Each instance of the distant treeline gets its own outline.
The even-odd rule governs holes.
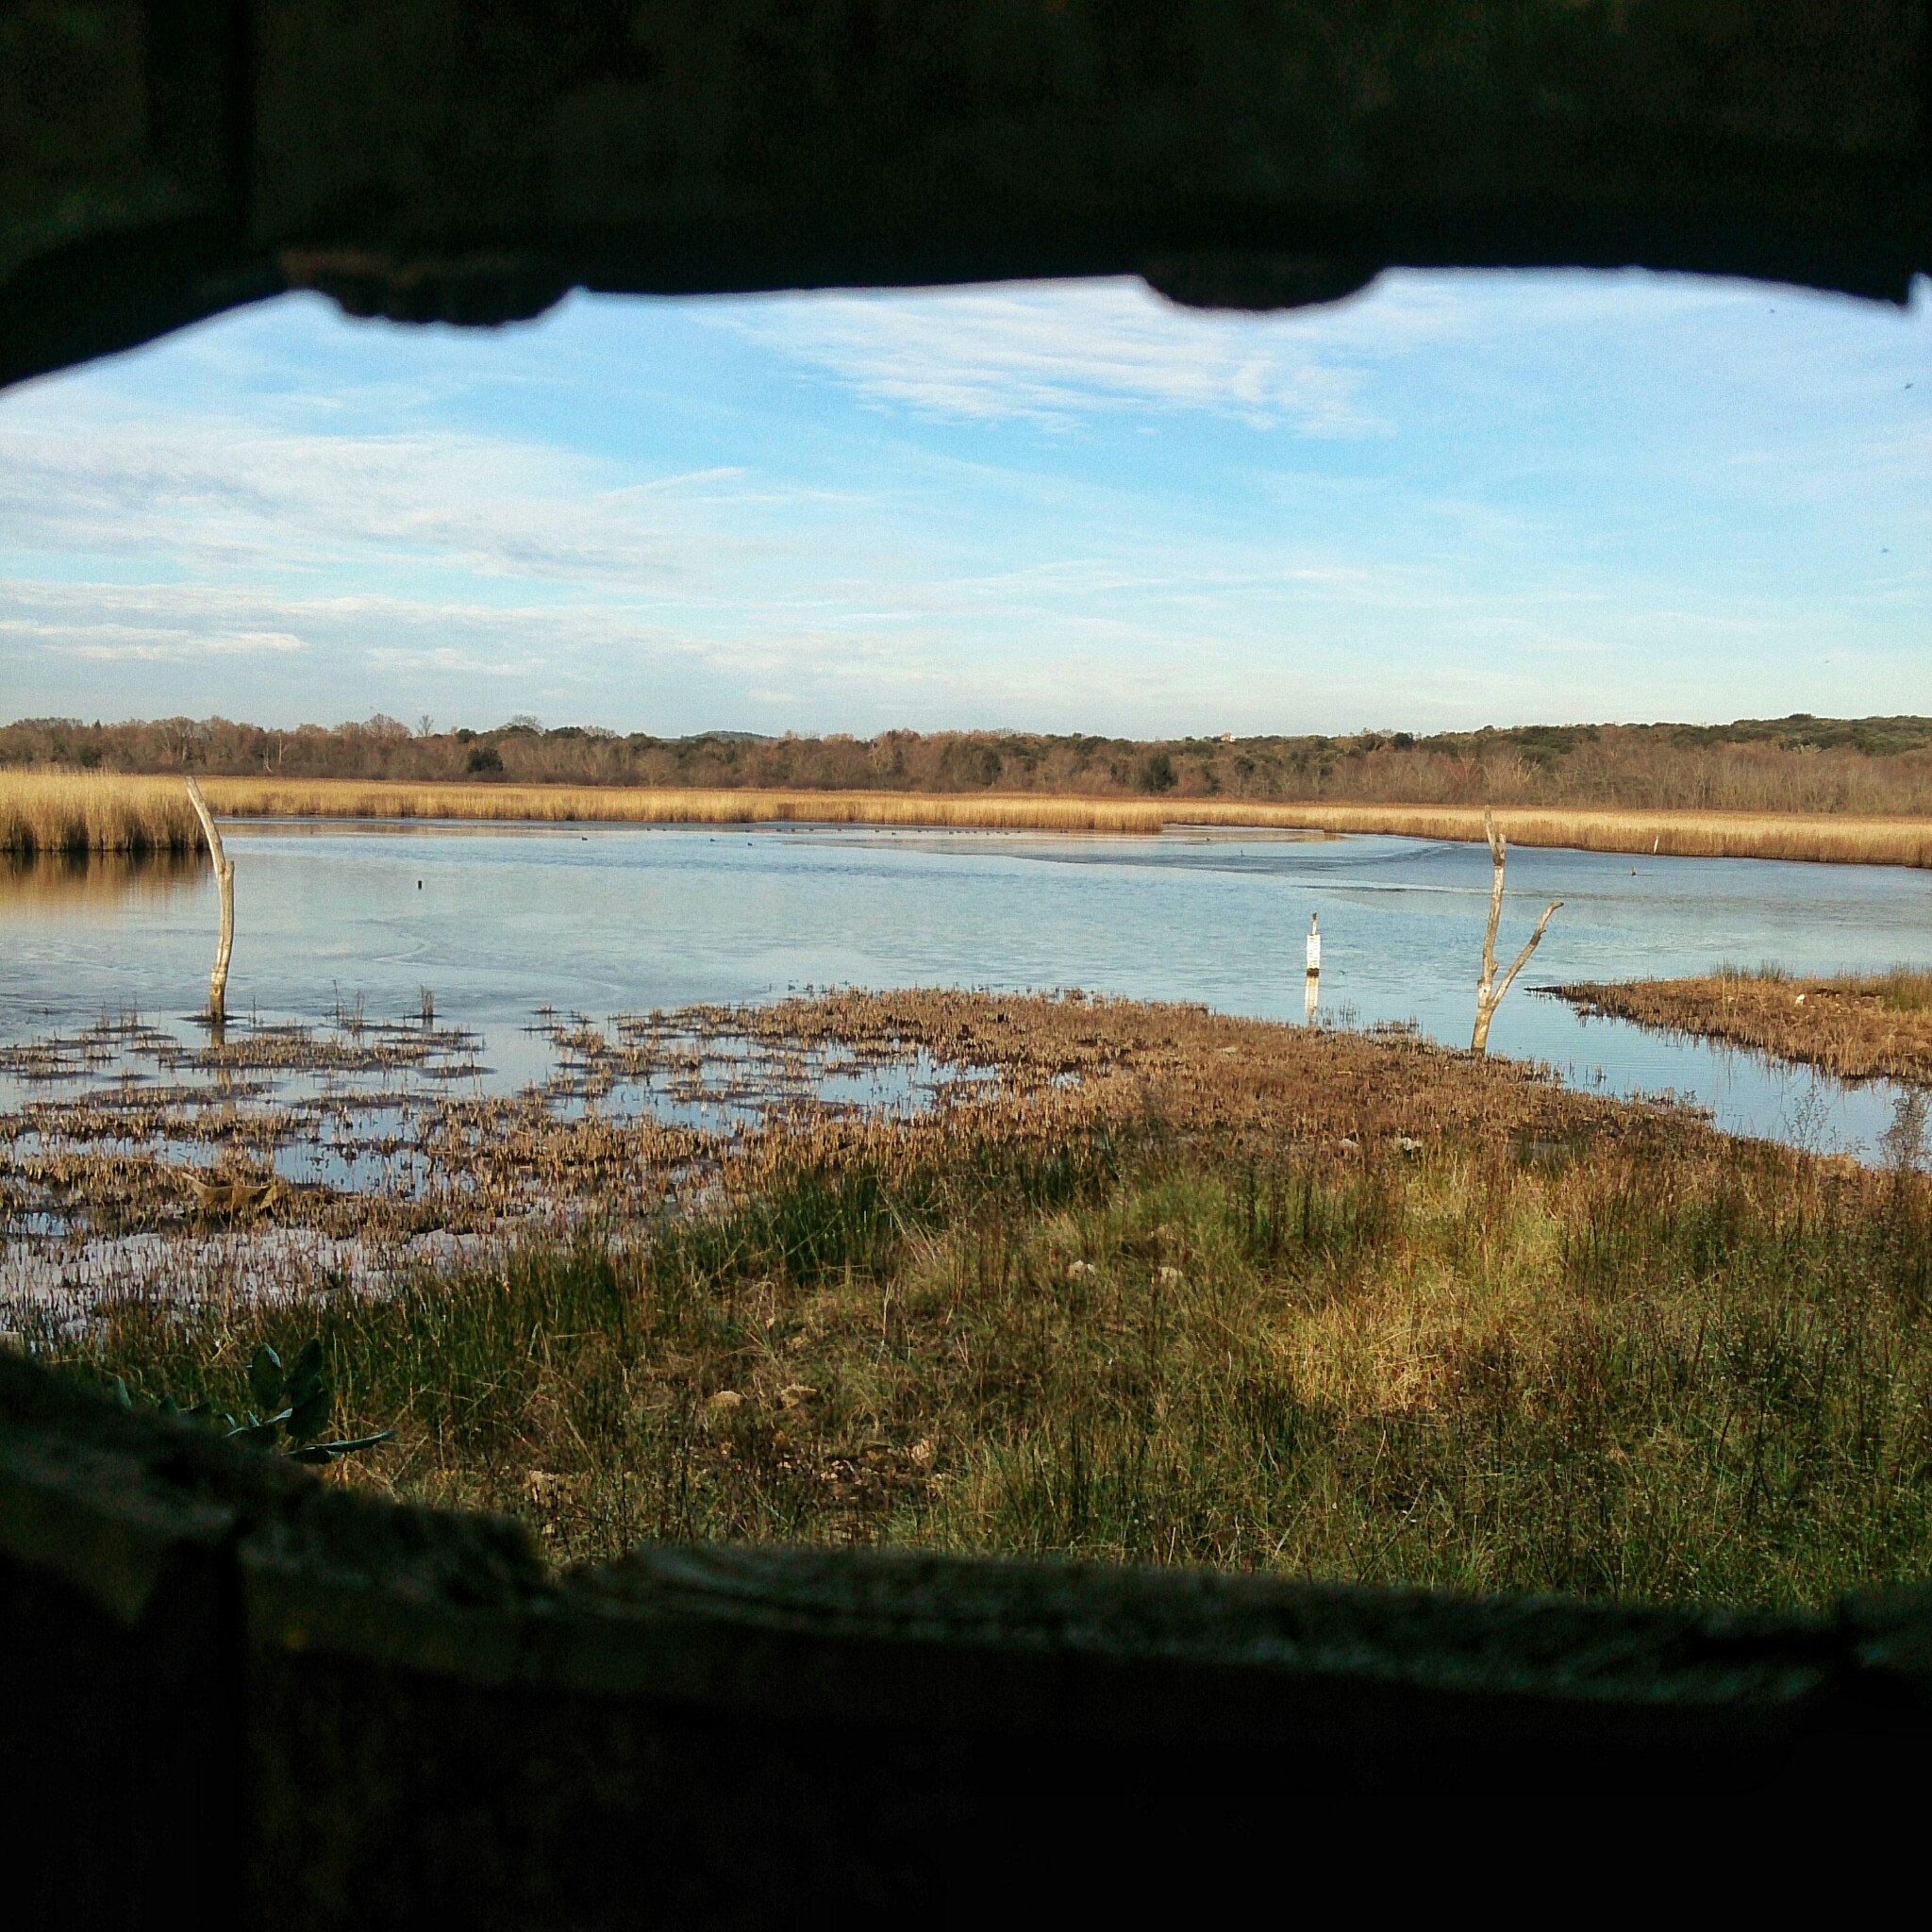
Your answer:
[[[525,717],[487,731],[419,729],[380,714],[361,723],[275,730],[217,718],[104,724],[39,718],[0,727],[0,767],[61,767],[130,774],[718,788],[780,788],[1446,805],[1598,806],[1623,808],[1925,814],[1932,811],[1932,719],[1908,717],[1842,721],[1802,716],[1713,726],[1673,724],[1531,726],[1419,736],[1403,732],[1138,741],[1078,735],[890,731],[870,739],[710,733],[670,739],[576,726],[547,730]]]

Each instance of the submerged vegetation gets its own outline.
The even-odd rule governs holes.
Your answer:
[[[1264,1142],[1357,1148],[1474,1121],[1552,1131],[1618,1132],[1623,1123],[1594,1103],[1505,1065],[1482,1074],[1407,1035],[1317,1034],[1180,1006],[919,991],[831,994],[773,1005],[546,1022],[558,1066],[551,1080],[514,1096],[462,1092],[479,1041],[432,1021],[370,1022],[353,1008],[330,1031],[238,1024],[200,1048],[129,1018],[0,1050],[0,1065],[29,1095],[0,1125],[0,1201],[13,1223],[9,1275],[64,1307],[103,1288],[186,1290],[201,1256],[220,1262],[222,1292],[298,1290],[305,1257],[444,1253],[598,1224],[622,1237],[706,1193],[751,1194],[798,1166],[941,1170],[986,1148],[1044,1147],[1156,1112],[1189,1131],[1223,1129]],[[869,1084],[873,1098],[823,1098]]]
[[[1843,1078],[1885,1077],[1932,1083],[1932,973],[1899,965],[1885,972],[1822,977],[1795,977],[1775,967],[1752,970],[1727,966],[1695,978],[1567,986],[1554,990],[1587,1013],[1624,1019],[1657,1030],[1726,1041],[1779,1059],[1817,1065]]]
[[[1388,833],[1430,840],[1478,841],[1484,837],[1484,807],[1292,802],[1168,792],[1154,796],[1093,796],[982,790],[961,792],[548,785],[318,778],[208,777],[202,786],[213,809],[227,817],[575,824],[826,824],[1153,835],[1171,827],[1219,826],[1326,833]],[[1562,807],[1494,809],[1493,821],[1514,844],[1616,852],[1932,866],[1932,819],[1704,810],[1631,810]],[[42,853],[192,851],[197,825],[181,781],[38,771],[0,774],[0,849],[23,858]]]
[[[522,1516],[561,1558],[610,1556],[644,1536],[777,1539],[1245,1565],[1315,1576],[1745,1603],[1823,1601],[1849,1586],[1922,1575],[1932,1551],[1932,1193],[1903,1134],[1887,1173],[1720,1137],[1692,1117],[1568,1092],[1517,1066],[1439,1050],[1400,1032],[1370,1037],[1225,1019],[1192,1008],[941,992],[809,998],[659,1029],[760,1039],[773,1056],[908,1054],[992,1075],[903,1113],[785,1104],[741,1130],[689,1128],[674,1161],[657,1125],[560,1122],[531,1170],[585,1210],[566,1227],[509,1229],[499,1242],[403,1266],[378,1293],[319,1274],[302,1292],[240,1292],[232,1272],[14,1309],[18,1345],[144,1399],[242,1412],[264,1344],[291,1359],[312,1339],[346,1441],[395,1430],[328,1478]],[[584,1040],[580,1065],[610,1071],[631,1045]],[[267,1201],[233,1240],[270,1239],[280,1206]]]

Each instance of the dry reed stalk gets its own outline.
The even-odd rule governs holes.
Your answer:
[[[1483,839],[1483,808],[1270,803],[1242,800],[1128,800],[1026,794],[541,786],[210,778],[207,790],[219,809],[232,816],[638,824],[832,824],[1151,835],[1190,826],[1374,833],[1473,842]],[[1497,825],[1517,844],[1686,857],[1722,857],[1932,867],[1932,819],[1742,812],[1509,808],[1492,813]]]
[[[191,853],[201,842],[196,818],[176,779],[46,770],[0,772],[0,850],[19,858],[97,854]]]

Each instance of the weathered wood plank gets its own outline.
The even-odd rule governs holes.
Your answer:
[[[958,1847],[973,1837],[980,1879],[1003,1855],[973,1821],[1074,1791],[1136,1806],[1215,1790],[1246,1800],[1346,1791],[1796,1789],[1825,1780],[1881,1788],[1932,1739],[1932,1595],[1910,1591],[1790,1616],[1319,1587],[1248,1575],[814,1550],[653,1547],[591,1572],[552,1573],[514,1524],[385,1504],[162,1418],[117,1410],[17,1360],[0,1357],[0,1740],[48,1767],[36,1788],[36,1871],[86,1876],[107,1904],[120,1900],[115,1874],[246,1870],[259,1907],[295,1924],[336,1925],[460,1910],[479,1924],[625,1923],[647,1892],[671,1919],[801,1917],[803,1907],[933,1903],[959,1880]],[[106,1795],[117,1808],[121,1864],[86,1864]]]
[[[883,0],[97,0],[11,8],[0,22],[0,382],[54,366],[288,285],[325,289],[357,311],[479,322],[533,313],[572,285],[644,292],[946,281],[1049,274],[1141,273],[1188,301],[1261,306],[1334,296],[1391,264],[1638,264],[1775,276],[1896,298],[1932,260],[1932,45],[1924,0],[1203,0],[1159,7],[1108,0],[977,0],[952,8]]]

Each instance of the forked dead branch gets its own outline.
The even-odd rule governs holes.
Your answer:
[[[1496,978],[1495,945],[1505,888],[1507,841],[1487,810],[1482,822],[1492,861],[1492,884],[1482,957],[1482,971],[1477,991],[1476,1012],[1471,1045],[1472,1053],[1484,1054],[1493,1014],[1518,974],[1536,949],[1561,900],[1551,902],[1498,985]]]

